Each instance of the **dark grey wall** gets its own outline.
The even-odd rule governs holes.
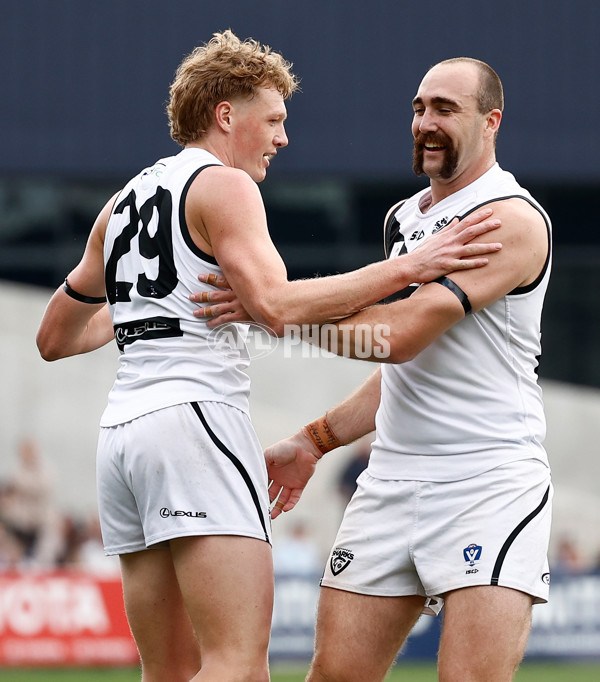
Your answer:
[[[450,56],[467,55],[488,61],[503,78],[507,104],[498,145],[498,160],[525,184],[549,211],[554,223],[554,271],[545,308],[542,376],[600,387],[600,357],[596,351],[600,324],[600,232],[597,225],[600,136],[600,2],[596,0],[424,0],[408,2],[385,0],[0,0],[0,105],[2,129],[0,163],[0,278],[55,287],[81,256],[93,218],[109,196],[136,170],[178,149],[170,140],[164,109],[172,76],[183,55],[228,26],[242,37],[251,36],[276,48],[294,63],[304,90],[288,103],[290,147],[278,156],[262,188],[271,232],[293,278],[348,270],[382,257],[380,240],[382,219],[390,205],[423,185],[411,173],[410,100],[429,65]]]
[[[289,149],[276,160],[277,174],[333,173],[361,179],[410,178],[410,101],[427,66],[449,56],[468,55],[486,60],[500,73],[505,85],[507,105],[499,146],[499,161],[520,176],[543,181],[600,180],[599,134],[600,3],[593,0],[505,0],[496,3],[471,0],[405,2],[389,0],[231,0],[227,2],[192,0],[0,0],[1,36],[2,149],[0,172],[57,172],[79,176],[125,175],[177,148],[169,140],[164,109],[169,83],[181,57],[216,31],[230,27],[241,37],[252,36],[282,52],[295,66],[304,90],[289,103]]]

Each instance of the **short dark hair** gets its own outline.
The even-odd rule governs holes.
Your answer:
[[[436,66],[441,65],[457,63],[466,63],[473,64],[478,69],[480,77],[480,85],[477,100],[480,113],[484,114],[494,109],[504,110],[504,98],[502,82],[495,70],[491,68],[488,64],[480,60],[468,57],[456,57],[439,62]]]

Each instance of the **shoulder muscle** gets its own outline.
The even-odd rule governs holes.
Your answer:
[[[543,216],[537,209],[524,199],[512,198],[489,204],[494,212],[493,217],[502,220],[502,226],[492,234],[477,237],[477,241],[497,240],[504,244],[500,252],[488,255],[489,263],[485,267],[473,270],[451,273],[450,277],[467,295],[474,311],[479,310],[504,296],[515,289],[533,282],[543,269],[548,255],[549,245],[549,231]]]

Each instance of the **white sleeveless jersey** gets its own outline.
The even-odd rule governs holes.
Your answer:
[[[192,240],[185,219],[185,202],[188,189],[199,172],[209,165],[223,165],[220,161],[205,150],[189,148],[172,157],[162,159],[131,180],[118,196],[107,226],[104,247],[106,291],[117,343],[121,352],[118,373],[101,420],[101,426],[115,425],[164,407],[191,401],[214,401],[227,403],[244,411],[248,410],[249,379],[244,370],[249,362],[245,344],[246,326],[235,324],[220,327],[218,332],[207,327],[204,321],[193,316],[194,304],[188,298],[192,292],[215,289],[197,280],[200,273],[223,274],[216,260],[199,249]]]
[[[550,270],[550,221],[543,210],[525,189],[519,186],[514,177],[496,165],[474,182],[423,212],[418,208],[431,190],[423,190],[400,205],[386,225],[386,245],[388,256],[393,257],[414,249],[426,238],[443,228],[456,216],[463,217],[485,204],[519,196],[540,211],[548,226],[549,252],[542,272],[532,285],[516,289],[479,312],[468,315],[410,361],[402,364],[382,366],[381,402],[376,417],[376,437],[369,466],[370,474],[377,478],[440,481],[464,479],[510,461],[533,458],[548,462],[541,444],[545,436],[545,421],[541,393],[536,374],[540,350],[540,318]]]

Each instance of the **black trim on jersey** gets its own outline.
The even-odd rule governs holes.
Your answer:
[[[490,584],[497,586],[499,583],[500,574],[504,560],[512,544],[521,532],[542,510],[547,503],[549,498],[550,486],[548,486],[541,502],[535,510],[519,523],[506,540],[500,551],[494,566]]]
[[[528,203],[536,210],[540,213],[545,222],[548,236],[548,249],[545,261],[541,271],[537,278],[531,283],[525,286],[516,288],[509,292],[508,295],[515,295],[528,293],[535,289],[540,283],[546,273],[549,263],[551,254],[552,244],[550,225],[547,218],[537,205],[532,200],[525,196],[519,194],[515,194],[491,199],[476,206],[458,218],[461,220],[475,211],[486,205],[500,201],[516,198],[522,199]]]
[[[171,318],[160,316],[155,317],[131,321],[120,324],[114,325],[114,334],[117,345],[120,351],[123,352],[125,345],[131,344],[138,340],[145,340],[180,337],[184,335],[180,327],[180,322],[179,318]]]
[[[208,164],[196,170],[187,181],[182,192],[179,209],[179,220],[181,233],[186,244],[191,251],[197,256],[214,265],[218,265],[217,260],[212,256],[201,250],[194,242],[190,234],[189,228],[185,216],[185,203],[188,191],[192,183],[201,171],[208,167],[222,165],[220,164]]]
[[[453,280],[445,276],[442,276],[432,281],[440,284],[445,287],[457,297],[463,308],[466,316],[470,313],[472,309],[468,296]]]
[[[407,200],[402,200],[392,207],[388,212],[384,225],[384,253],[386,258],[389,258],[394,244],[398,241],[404,242],[404,238],[400,231],[400,222],[396,219],[395,214],[404,204]],[[377,303],[386,304],[408,298],[418,287],[414,285],[411,285],[390,295]],[[405,242],[403,243],[399,251],[398,256],[402,256],[408,252]]]
[[[404,242],[404,237],[400,233],[400,224],[395,215],[398,210],[403,206],[406,200],[402,200],[390,209],[384,225],[384,253],[387,259],[389,258],[393,245],[399,238]],[[406,246],[404,244],[399,254],[402,255],[407,252]]]
[[[264,519],[258,495],[250,477],[240,461],[219,439],[209,426],[201,410],[200,405],[196,402],[192,402],[191,405],[212,441],[229,459],[239,472],[247,486],[257,511],[261,525],[265,534],[265,541],[270,542],[269,536]]]

